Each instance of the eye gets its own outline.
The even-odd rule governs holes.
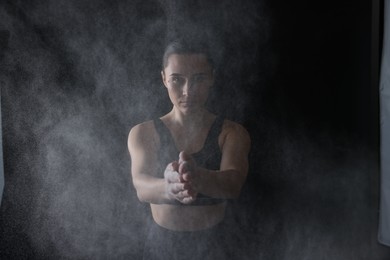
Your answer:
[[[202,75],[198,75],[200,76],[195,76],[193,79],[193,83],[196,84],[202,84],[206,79],[206,77]]]
[[[184,80],[180,77],[176,76],[174,76],[170,78],[170,83],[177,85],[178,85],[182,84]]]

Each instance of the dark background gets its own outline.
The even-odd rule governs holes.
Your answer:
[[[251,134],[250,173],[239,200],[232,202],[227,219],[232,235],[229,239],[237,248],[238,259],[389,259],[389,249],[377,244],[378,192],[378,100],[377,87],[381,26],[381,9],[374,11],[372,1],[328,1],[323,3],[310,1],[105,1],[3,1],[0,6],[1,54],[1,82],[5,183],[0,222],[0,253],[2,259],[137,259],[142,253],[142,242],[146,231],[145,220],[150,220],[148,207],[137,200],[130,176],[126,140],[129,129],[136,124],[162,114],[170,108],[169,101],[160,81],[160,58],[165,42],[176,35],[199,35],[209,37],[218,65],[216,84],[209,101],[209,108],[243,124]]]

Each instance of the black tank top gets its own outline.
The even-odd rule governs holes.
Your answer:
[[[219,170],[222,154],[219,147],[218,140],[219,135],[221,132],[224,119],[218,115],[212,125],[206,138],[203,148],[199,151],[191,155],[200,167],[210,170]],[[179,152],[175,145],[175,143],[170,131],[160,119],[155,119],[154,124],[157,132],[160,138],[160,147],[158,153],[161,177],[163,178],[164,171],[166,166],[173,161],[177,161],[179,157]],[[225,201],[225,199],[212,198],[199,193],[196,200],[190,204],[183,204],[178,201],[175,201],[170,204],[187,206],[204,205],[212,205],[221,203]]]

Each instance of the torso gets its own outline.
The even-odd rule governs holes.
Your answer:
[[[153,218],[156,223],[161,226],[168,229],[178,231],[193,231],[207,229],[212,227],[218,224],[224,219],[226,204],[226,202],[219,204],[202,206],[198,206],[184,207],[179,205],[159,204],[150,204]]]
[[[175,204],[150,204],[153,218],[156,223],[165,228],[178,231],[190,231],[206,229],[211,227],[221,222],[225,216],[226,201],[213,201],[210,205],[198,205],[184,206],[179,203]],[[189,135],[180,129],[169,123],[169,119],[162,117],[161,119],[171,132],[177,151],[183,150],[190,154],[193,154],[201,151],[204,146],[209,133],[210,129],[216,118],[217,117],[211,114],[205,121],[206,122],[203,127]],[[223,145],[223,141],[226,134],[222,129],[217,138],[219,149]],[[157,148],[161,146],[160,134],[156,132],[155,137],[159,140],[156,140]],[[166,163],[161,163],[165,165],[160,165],[160,171],[165,168]],[[187,136],[191,136],[190,140]],[[171,161],[176,159],[174,157]]]

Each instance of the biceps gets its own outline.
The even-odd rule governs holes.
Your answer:
[[[155,154],[153,151],[149,151],[143,147],[141,146],[137,146],[139,147],[133,147],[130,149],[131,165],[131,172],[133,179],[145,174],[147,175],[154,176],[157,170],[157,162],[156,164],[157,159]]]
[[[221,166],[221,170],[227,170],[231,169],[239,171],[241,173],[246,174],[248,170],[248,156],[250,144],[249,138],[241,138],[233,136],[228,139],[225,143],[223,147],[222,154]]]
[[[221,171],[228,170],[236,170],[243,174],[246,174],[248,170],[248,160],[247,155],[243,150],[242,153],[241,153],[234,151],[228,151],[224,152],[222,157],[220,169]]]

